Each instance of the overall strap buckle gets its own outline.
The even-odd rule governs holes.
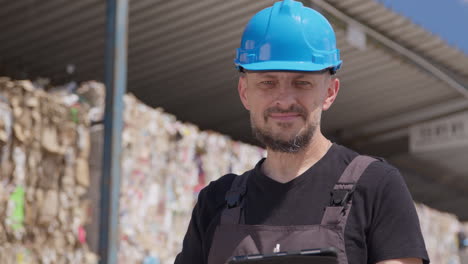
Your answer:
[[[336,207],[337,206],[345,206],[350,200],[352,195],[352,191],[346,190],[333,190],[331,193],[330,206]]]
[[[376,161],[376,159],[368,156],[356,156],[346,168],[330,193],[331,195],[329,206],[326,207],[321,223],[323,225],[341,225],[345,226],[347,220],[349,208],[351,207],[352,197],[360,178],[363,173],[372,162]]]
[[[351,201],[352,196],[354,192],[356,185],[356,183],[337,183],[334,188],[330,193],[331,196],[330,201],[330,206],[335,207],[347,207],[348,202]]]

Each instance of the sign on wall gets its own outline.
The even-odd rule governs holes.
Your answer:
[[[410,151],[414,153],[454,148],[464,146],[468,146],[468,112],[464,112],[425,123],[415,125],[410,127],[410,141],[409,139],[410,147]]]

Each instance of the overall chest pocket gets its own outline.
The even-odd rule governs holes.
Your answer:
[[[319,225],[295,226],[273,226],[251,225],[221,225],[217,228],[213,241],[213,245],[210,251],[210,258],[209,264],[220,263],[225,260],[236,256],[256,254],[270,254],[276,252],[290,252],[303,250],[329,247],[333,247],[337,249],[339,255],[344,253],[344,240],[337,229]]]

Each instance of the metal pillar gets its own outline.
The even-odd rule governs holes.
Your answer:
[[[121,170],[121,140],[123,124],[123,97],[126,90],[127,62],[127,40],[128,18],[128,0],[107,0],[107,21],[105,65],[106,102],[104,120],[104,134],[103,167],[101,183],[100,224],[99,252],[100,258],[100,264],[116,264],[119,238],[119,227],[118,229],[119,213],[120,176]]]

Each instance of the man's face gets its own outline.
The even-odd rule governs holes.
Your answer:
[[[320,127],[321,112],[329,108],[333,102],[339,89],[339,81],[326,73],[288,72],[274,71],[276,72],[248,72],[239,79],[239,94],[244,105],[250,112],[252,130],[255,137],[273,151],[293,153],[298,152],[309,144],[315,133]]]

